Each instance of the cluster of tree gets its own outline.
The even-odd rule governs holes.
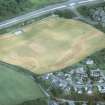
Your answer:
[[[105,70],[105,49],[101,49],[103,50],[97,52],[91,56],[94,60],[97,65],[97,66],[103,70]]]
[[[0,0],[0,21],[4,20],[8,18],[10,18],[14,16],[19,15],[20,13],[24,13],[22,12],[28,11],[28,9],[32,7],[33,4],[32,3],[30,0]]]
[[[58,10],[53,14],[60,16],[58,17],[63,17],[69,19],[75,17],[75,14],[71,11],[69,9],[65,9],[63,10]]]

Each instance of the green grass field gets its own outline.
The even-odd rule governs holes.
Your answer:
[[[32,78],[27,75],[26,75],[23,73],[17,72],[17,70],[18,68],[13,67],[10,65],[8,65],[4,63],[0,62],[0,105],[18,105],[26,101],[35,100],[39,98],[41,98],[45,97],[45,96],[40,89],[37,84],[33,79],[32,81]]]
[[[69,19],[60,18],[56,16],[51,16],[53,17],[49,17],[37,22],[35,22],[32,24],[23,28],[23,33],[19,35],[15,35],[15,33],[14,32],[5,34],[6,35],[1,35],[0,40],[0,60],[8,63],[17,65],[30,70],[31,71],[35,73],[40,74],[48,72],[56,71],[71,65],[83,59],[93,53],[104,48],[105,48],[105,37],[104,33],[101,32],[89,25],[80,21]]]

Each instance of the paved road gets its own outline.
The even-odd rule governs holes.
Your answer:
[[[9,27],[25,21],[28,20],[32,19],[33,18],[39,17],[52,12],[56,10],[60,10],[63,9],[68,8],[68,7],[72,9],[73,8],[75,8],[82,5],[93,4],[98,3],[105,2],[105,0],[69,0],[71,1],[66,1],[66,2],[53,5],[48,6],[44,8],[37,10],[34,11],[21,16],[16,17],[2,22],[0,24],[0,29],[8,28]],[[75,10],[74,13],[76,12]]]

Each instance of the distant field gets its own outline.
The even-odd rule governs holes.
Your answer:
[[[61,18],[53,16],[42,20],[38,22],[36,22],[28,26],[23,28],[23,33],[19,35],[15,35],[14,32],[10,33],[0,36],[0,60],[1,60],[8,63],[18,65],[25,68],[30,70],[35,73],[40,74],[57,70],[61,70],[60,69],[71,65],[81,60],[91,54],[103,48],[105,48],[105,37],[104,33],[101,32],[89,25],[81,22],[79,21]]]
[[[27,75],[26,75],[22,73],[20,73],[16,71],[18,69],[16,68],[11,68],[13,67],[0,62],[0,105],[18,105],[24,102],[34,100],[41,98],[44,98],[45,96],[33,79]]]

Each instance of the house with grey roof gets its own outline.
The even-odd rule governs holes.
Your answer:
[[[105,93],[105,84],[99,84],[101,85],[97,85],[98,89],[100,93]]]
[[[79,93],[77,94],[82,94],[83,93],[84,85],[75,85],[74,88],[75,92]]]
[[[101,75],[101,70],[99,69],[95,69],[97,70],[91,70],[90,72],[90,76],[94,79],[100,79]]]
[[[88,83],[85,87],[85,92],[86,90],[87,94],[91,95],[93,92],[93,85],[89,84]]]
[[[93,63],[95,62],[91,59],[87,59],[89,60],[86,60],[86,64],[89,65],[95,64]]]

